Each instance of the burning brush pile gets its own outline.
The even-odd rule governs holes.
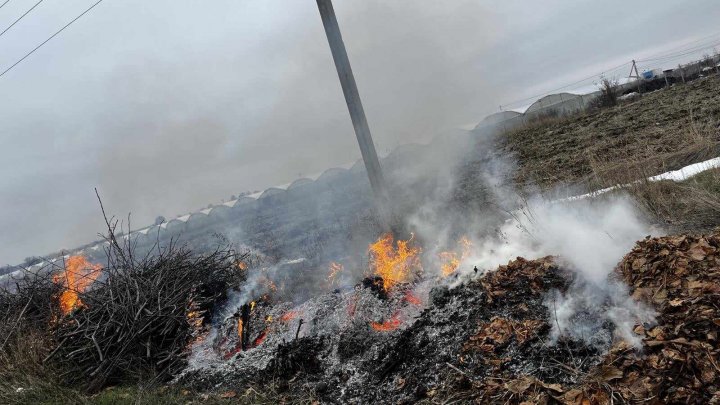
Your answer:
[[[560,259],[547,257],[531,261],[519,258],[484,274],[470,270],[468,279],[460,283],[455,270],[440,282],[423,277],[418,249],[409,241],[394,241],[387,235],[370,247],[370,263],[375,272],[354,287],[322,295],[297,306],[266,299],[243,307],[239,316],[225,318],[217,329],[209,330],[193,354],[189,367],[177,380],[201,390],[243,392],[249,386],[273,383],[291,399],[298,393],[310,393],[322,403],[400,403],[429,402],[608,404],[617,403],[714,403],[720,400],[720,353],[717,342],[720,319],[717,305],[720,234],[707,237],[671,237],[642,240],[620,263],[611,278],[628,283],[633,302],[655,308],[656,319],[642,319],[626,314],[623,325],[610,315],[619,309],[609,296],[595,307],[581,309],[568,316],[555,298],[577,293],[578,273],[564,269]]]
[[[301,392],[323,403],[519,403],[603,404],[620,403],[718,403],[720,399],[720,353],[718,349],[720,277],[720,236],[648,238],[638,243],[611,274],[623,298],[634,305],[654,308],[654,316],[643,319],[631,311],[623,314],[621,302],[608,294],[582,305],[567,305],[584,281],[562,259],[549,256],[534,260],[517,259],[490,271],[472,268],[473,245],[462,238],[454,251],[436,254],[437,260],[429,261],[415,239],[397,240],[386,234],[369,246],[367,276],[348,287],[337,281],[348,271],[341,263],[329,264],[326,292],[298,303],[283,300],[281,288],[241,256],[225,250],[199,257],[173,246],[152,257],[138,258],[112,241],[107,265],[94,265],[79,257],[70,258],[60,272],[17,283],[17,291],[0,296],[9,309],[5,335],[19,337],[32,327],[49,333],[43,360],[57,369],[64,384],[92,392],[149,375],[159,382],[169,382],[203,392],[241,395],[252,388],[270,384],[291,402]]]
[[[157,250],[155,255],[137,258],[129,246],[120,246],[113,237],[108,252],[108,263],[102,265],[89,263],[83,256],[73,256],[66,260],[63,267],[17,280],[12,291],[2,291],[0,298],[10,321],[0,332],[4,340],[2,350],[12,350],[12,345],[30,335],[41,335],[44,347],[41,362],[59,373],[58,380],[61,384],[92,393],[110,385],[152,380],[164,383],[186,367],[186,356],[195,338],[195,329],[227,299],[226,292],[243,284],[246,275],[236,264],[240,257],[231,250],[219,250],[201,257],[185,249],[173,245]]]

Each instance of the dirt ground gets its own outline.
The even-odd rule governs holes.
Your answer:
[[[717,156],[720,118],[720,76],[715,75],[686,84],[681,84],[647,94],[635,99],[626,101],[615,107],[580,114],[567,118],[550,119],[533,123],[500,136],[500,150],[516,156],[518,164],[515,180],[521,185],[531,185],[546,190],[561,184],[579,184],[589,188],[615,182],[622,174],[643,172],[650,175],[669,170],[674,170],[691,163]]]

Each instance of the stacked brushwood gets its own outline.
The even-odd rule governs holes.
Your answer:
[[[4,321],[0,326],[0,350],[7,346],[7,342],[21,330],[34,329],[45,329],[56,308],[51,301],[53,296],[57,296],[60,290],[59,286],[51,282],[51,278],[46,275],[38,275],[31,277],[24,277],[16,279],[0,288],[0,315]]]
[[[237,288],[244,279],[244,274],[236,264],[243,258],[230,249],[220,249],[206,255],[197,255],[185,248],[172,244],[141,258],[134,257],[132,247],[127,244],[120,245],[111,233],[107,265],[102,270],[102,276],[86,291],[78,292],[81,303],[73,311],[60,317],[53,322],[52,331],[56,346],[47,359],[59,365],[64,372],[63,379],[70,385],[78,385],[92,393],[110,384],[152,378],[162,382],[185,367],[187,352],[202,323],[209,322],[212,311],[226,299],[225,295],[229,288]]]

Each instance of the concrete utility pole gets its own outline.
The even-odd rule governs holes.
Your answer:
[[[363,159],[373,192],[385,217],[389,208],[385,206],[387,199],[387,190],[384,178],[359,94],[350,63],[342,37],[331,0],[316,0],[342,87]]]

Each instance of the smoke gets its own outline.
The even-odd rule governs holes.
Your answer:
[[[149,225],[158,214],[170,218],[242,192],[290,182],[299,174],[317,173],[328,167],[353,161],[360,157],[314,2],[217,1],[203,2],[160,0],[153,2],[128,0],[120,4],[105,3],[10,72],[3,81],[5,119],[0,130],[2,171],[13,175],[1,179],[0,205],[4,208],[0,229],[13,229],[0,242],[0,261],[15,264],[25,257],[78,246],[93,239],[104,228],[92,189],[98,186],[110,213],[123,218],[132,211],[135,227]],[[518,2],[367,0],[334,2],[376,142],[382,153],[404,142],[424,141],[446,128],[475,123],[503,102],[546,91],[616,64],[613,59],[637,58],[648,43],[670,44],[683,40],[665,28],[674,25],[682,32],[698,36],[716,28],[711,0],[690,9],[681,4],[656,4],[639,26],[636,16],[615,13],[623,2],[568,4],[556,0],[539,10]],[[8,66],[74,16],[78,10],[58,4],[46,4],[32,13],[35,23],[16,26],[3,36],[3,66]],[[616,24],[609,28],[592,22],[607,20],[610,13]],[[589,25],[612,29],[599,33],[585,29]]]
[[[602,283],[618,262],[634,245],[636,241],[651,233],[649,227],[642,222],[632,203],[627,199],[621,196],[602,200],[589,201],[573,204],[552,203],[540,200],[529,203],[518,222],[540,246],[542,250],[557,255],[570,267],[579,272],[584,279],[594,283]]]
[[[581,279],[572,284],[569,290],[564,294],[556,290],[550,292],[546,298],[545,304],[550,312],[552,322],[551,341],[555,343],[562,337],[577,340],[581,340],[598,347],[609,347],[614,338],[602,327],[607,321],[613,325],[615,337],[620,339],[637,348],[641,348],[641,338],[632,331],[636,324],[651,324],[655,321],[656,312],[651,308],[633,299],[629,294],[627,286],[617,281],[610,281],[599,284],[587,283]]]
[[[565,294],[553,290],[545,302],[555,319],[551,336],[555,341],[562,336],[580,339],[606,347],[610,342],[608,336],[602,336],[601,327],[606,320],[612,322],[617,336],[640,348],[640,340],[631,330],[636,323],[650,322],[654,321],[654,311],[629,297],[628,288],[620,282],[613,280],[610,275],[625,254],[631,250],[635,242],[652,233],[651,229],[643,222],[631,201],[621,195],[606,199],[588,200],[577,203],[534,202],[529,205],[528,213],[517,222],[526,230],[532,246],[542,255],[549,254],[558,256],[562,266],[575,271],[578,277]]]
[[[606,347],[612,336],[602,336],[603,324],[609,322],[614,325],[617,336],[633,344],[639,343],[631,328],[638,322],[652,322],[654,312],[629,297],[627,287],[612,279],[611,274],[624,255],[631,250],[635,243],[654,232],[645,222],[631,199],[619,193],[599,198],[571,202],[550,200],[531,188],[517,189],[513,177],[516,163],[511,156],[505,156],[497,150],[498,137],[476,134],[476,144],[468,148],[474,142],[460,137],[456,148],[445,148],[457,154],[446,153],[442,158],[447,167],[441,170],[431,162],[423,170],[415,168],[413,176],[419,172],[438,180],[425,189],[416,187],[414,177],[408,176],[403,177],[415,192],[413,199],[419,206],[407,216],[407,223],[427,248],[425,258],[431,264],[425,268],[432,274],[440,274],[441,261],[437,252],[448,250],[459,252],[458,239],[463,236],[472,240],[472,249],[462,260],[455,276],[446,280],[450,287],[455,287],[518,257],[532,259],[554,255],[562,267],[573,271],[576,280],[564,294],[554,290],[547,295],[546,303],[552,319],[552,339],[556,341],[562,336],[585,340],[589,343]]]
[[[124,217],[132,211],[134,228],[151,224],[156,216],[176,217],[249,190],[259,190],[357,160],[359,152],[315,2],[270,3],[221,1],[211,4],[164,2],[134,5],[143,12],[126,19],[133,24],[117,25],[118,17],[134,7],[102,6],[84,21],[78,32],[102,32],[102,46],[88,51],[91,42],[72,37],[63,38],[63,51],[56,56],[64,61],[45,76],[35,71],[23,82],[24,68],[16,70],[7,90],[18,97],[6,110],[17,147],[5,160],[15,175],[4,183],[3,206],[12,210],[1,223],[17,231],[0,248],[0,258],[12,263],[32,254],[43,254],[88,243],[103,227],[92,189],[98,187],[110,214]],[[467,0],[446,4],[372,0],[357,2],[336,2],[336,9],[378,150],[385,153],[402,143],[424,141],[447,128],[478,121],[484,111],[493,110],[496,88],[485,79],[486,67],[469,63],[491,47],[495,31],[486,6]],[[62,82],[56,80],[58,67],[64,67]],[[42,146],[26,140],[47,140]]]

